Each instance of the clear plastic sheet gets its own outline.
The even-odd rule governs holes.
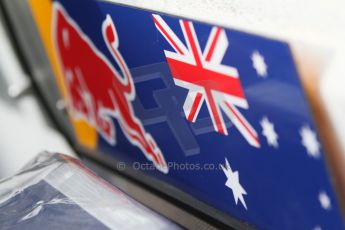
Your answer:
[[[69,229],[179,229],[181,228],[164,217],[142,205],[119,190],[98,177],[82,165],[80,161],[62,154],[55,154],[46,152],[41,154],[26,166],[16,175],[7,179],[0,181],[0,229],[60,229],[64,228]]]

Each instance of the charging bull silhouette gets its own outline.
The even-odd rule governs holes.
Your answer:
[[[55,40],[55,46],[63,72],[68,93],[69,102],[69,111],[75,119],[83,119],[96,128],[98,132],[109,144],[116,145],[115,127],[112,118],[116,118],[122,131],[129,142],[136,146],[144,153],[147,158],[155,164],[156,168],[165,173],[168,172],[167,164],[161,151],[150,134],[146,132],[140,121],[135,115],[132,106],[132,102],[135,97],[135,90],[131,74],[118,49],[119,45],[119,39],[113,21],[108,14],[102,24],[102,32],[104,41],[113,58],[120,69],[123,76],[115,69],[107,58],[101,53],[73,20],[59,3],[54,3],[53,36]]]

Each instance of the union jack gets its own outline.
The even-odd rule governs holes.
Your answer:
[[[202,53],[195,30],[192,22],[185,20],[179,20],[180,24],[187,47],[183,43],[162,18],[162,17],[153,13],[153,19],[157,29],[171,46],[175,52],[164,50],[171,73],[174,79],[175,85],[188,89],[188,94],[183,106],[183,110],[188,121],[195,122],[200,110],[202,104],[205,101],[213,123],[214,129],[221,134],[228,135],[223,116],[221,111],[223,111],[240,132],[250,145],[259,148],[260,144],[258,136],[254,129],[238,110],[236,106],[247,110],[249,107],[241,85],[238,72],[236,68],[221,64],[228,46],[228,40],[224,29],[214,26],[211,31],[203,52]]]

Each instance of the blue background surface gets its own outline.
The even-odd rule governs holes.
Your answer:
[[[233,125],[227,120],[229,136],[224,136],[214,131],[205,104],[195,124],[189,123],[184,116],[182,107],[188,91],[174,84],[163,50],[173,50],[155,27],[150,12],[99,1],[60,1],[66,10],[100,51],[116,66],[102,38],[101,26],[106,14],[110,14],[114,22],[120,38],[120,50],[133,75],[137,94],[134,104],[135,113],[142,120],[146,130],[153,136],[168,162],[185,163],[212,163],[217,166],[225,163],[226,157],[229,161],[233,171],[239,171],[239,180],[249,195],[244,196],[248,209],[247,211],[240,203],[236,204],[231,190],[225,186],[226,177],[221,169],[211,170],[170,170],[167,176],[155,170],[145,172],[166,182],[190,194],[200,200],[230,215],[261,229],[312,229],[317,226],[327,229],[343,229],[343,225],[334,191],[328,174],[322,149],[321,159],[310,158],[302,144],[299,130],[304,125],[308,125],[312,130],[316,130],[310,109],[307,103],[289,47],[286,43],[232,30],[226,29],[229,45],[222,64],[237,67],[243,88],[249,104],[249,110],[240,110],[258,133],[261,145],[259,149],[251,147]],[[111,146],[99,136],[98,149],[102,152],[127,162],[148,162],[140,150],[129,143],[115,121],[117,136],[117,144],[115,148]],[[279,135],[279,148],[268,147],[266,139],[262,136],[260,122],[263,116],[267,116],[275,125],[275,129]],[[250,57],[256,49],[263,55],[268,66],[268,77],[264,79],[257,76]],[[195,22],[194,26],[203,50],[211,29],[210,25]],[[164,19],[182,41],[184,41],[177,17],[163,16]],[[322,208],[318,199],[319,191],[325,191],[331,199],[332,208],[328,211]]]

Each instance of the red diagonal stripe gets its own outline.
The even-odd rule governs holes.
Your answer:
[[[215,102],[211,92],[210,90],[206,90],[206,99],[209,103],[209,105],[211,110],[212,116],[213,114],[214,123],[216,126],[216,130],[222,134],[225,135],[225,130],[224,130],[222,125],[223,123],[221,118],[221,114],[219,114],[216,106],[217,106]]]
[[[166,30],[164,28],[154,16],[152,16],[155,24],[159,29],[165,36],[170,42],[174,48],[179,53],[183,55],[184,55],[183,51],[182,51],[172,38],[170,36]]]
[[[198,109],[200,103],[202,98],[202,94],[201,93],[197,93],[197,94],[193,103],[192,108],[187,119],[187,120],[192,121],[193,121],[194,118]]]
[[[194,36],[193,37],[192,29],[193,31],[192,24],[188,21],[183,21],[183,26],[184,26],[188,41],[189,41],[192,51],[194,57],[196,62],[196,65],[201,66],[202,66],[201,60],[199,54],[198,49],[200,49],[198,42]]]
[[[237,113],[238,112],[234,110],[228,103],[229,102],[225,102],[225,104],[235,116],[236,118],[250,135],[255,141],[256,142],[259,144],[259,140],[256,134],[252,132],[252,131],[241,118]]]
[[[206,60],[205,58],[206,61],[210,61],[211,58],[213,54],[218,40],[220,35],[220,33],[222,30],[221,28],[217,27],[215,36],[214,37],[210,46],[210,48],[206,56]]]

